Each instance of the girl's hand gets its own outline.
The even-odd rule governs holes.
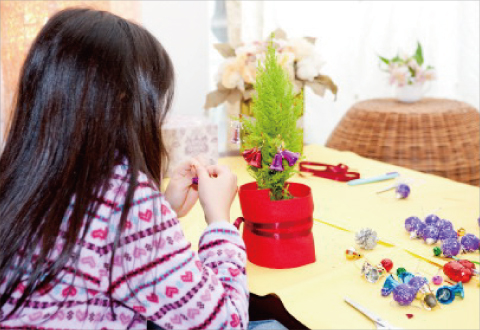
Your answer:
[[[202,158],[193,158],[176,168],[165,191],[165,197],[173,209],[176,213],[178,217],[183,217],[192,209],[199,197],[197,185],[192,185],[192,178],[197,177],[197,169],[201,168],[206,169],[206,161]]]
[[[196,170],[199,178],[198,189],[200,202],[204,210],[206,221],[209,224],[219,221],[229,221],[230,215],[230,208],[237,191],[237,176],[231,172],[230,168],[224,165],[211,165],[206,168],[204,167],[197,167]]]

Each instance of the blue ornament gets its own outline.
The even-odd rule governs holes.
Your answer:
[[[399,280],[403,283],[406,284],[408,284],[410,280],[414,278],[415,276],[410,272],[406,271],[398,275]]]
[[[457,296],[463,299],[464,297],[464,291],[463,287],[462,282],[458,282],[455,286],[443,286],[437,289],[436,296],[437,299],[440,303],[445,304],[449,304],[454,301]]]
[[[401,284],[401,283],[394,279],[395,278],[391,275],[389,275],[386,279],[381,290],[381,295],[383,296],[387,296],[391,294],[395,288],[396,287]]]

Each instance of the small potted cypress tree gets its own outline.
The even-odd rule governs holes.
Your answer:
[[[313,224],[313,200],[310,187],[297,183],[285,182],[294,175],[296,163],[301,156],[303,141],[302,130],[297,127],[297,121],[301,114],[303,105],[303,98],[295,98],[292,84],[288,76],[277,61],[274,45],[270,42],[264,63],[258,65],[256,81],[254,85],[256,93],[253,99],[252,109],[255,119],[240,118],[243,129],[242,154],[248,165],[248,171],[257,181],[240,186],[239,197],[245,224],[244,223],[243,237],[246,244],[248,259],[258,265],[271,268],[291,268],[301,266],[315,261],[314,243],[311,231]]]

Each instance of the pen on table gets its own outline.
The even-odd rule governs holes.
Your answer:
[[[348,181],[347,184],[351,186],[376,182],[392,179],[398,177],[400,174],[397,172],[390,172],[383,175],[372,177],[359,179]]]

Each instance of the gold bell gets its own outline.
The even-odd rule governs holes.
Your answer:
[[[466,232],[467,231],[463,228],[459,228],[457,231],[457,235],[460,237],[464,236]]]
[[[349,260],[354,260],[358,259],[362,257],[362,255],[357,252],[354,248],[348,248],[345,252],[346,258]]]

